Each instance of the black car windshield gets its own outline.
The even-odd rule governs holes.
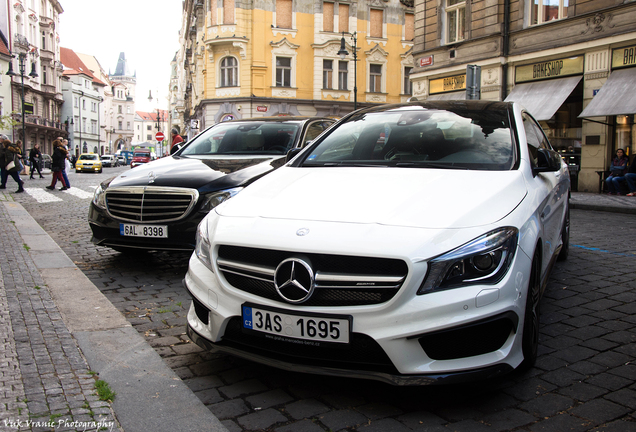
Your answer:
[[[515,155],[507,111],[503,110],[435,109],[409,106],[404,108],[381,112],[362,113],[337,127],[308,154],[301,166],[392,166],[407,167],[490,170],[510,170],[514,164]]]
[[[282,155],[287,153],[295,141],[300,125],[291,123],[255,121],[251,122],[243,122],[221,123],[205,131],[183,149],[179,156],[224,155],[222,154],[237,155],[243,154],[247,155],[268,154]]]

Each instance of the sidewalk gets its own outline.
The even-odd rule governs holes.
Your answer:
[[[74,264],[19,203],[13,202],[12,194],[2,190],[0,197],[0,337],[0,430],[57,431],[79,430],[96,431],[101,427],[115,431],[191,431],[195,430],[228,431],[133,328],[121,314]],[[610,211],[636,214],[636,198],[573,192],[570,203],[573,209]],[[108,383],[117,396],[111,405],[96,396],[95,383],[97,378]]]
[[[228,431],[176,375],[118,311],[74,264],[19,203],[13,202],[11,194],[2,191],[0,197],[0,316],[0,430],[65,431],[83,430],[134,431]],[[99,400],[95,387],[96,379],[105,381],[116,395],[112,404]]]

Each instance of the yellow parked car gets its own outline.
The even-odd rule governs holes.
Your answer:
[[[100,159],[99,155],[92,153],[85,153],[80,155],[75,165],[76,172],[96,172],[101,173],[103,168],[102,167],[102,163]]]

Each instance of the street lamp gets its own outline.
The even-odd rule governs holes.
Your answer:
[[[350,35],[353,42],[354,71],[354,110],[358,109],[357,108],[357,32],[350,33],[342,31],[341,46],[338,52],[339,57],[344,60],[349,54],[346,49],[345,34]]]
[[[25,103],[24,80],[26,70],[25,67],[26,53],[19,53],[18,55],[20,76],[21,78],[21,99],[22,121],[22,135],[23,143],[22,154],[24,155],[26,152],[26,139],[25,116]],[[11,77],[18,75],[13,70],[13,63],[11,60],[9,63],[9,68],[6,74]],[[39,76],[35,69],[35,62],[32,63],[31,73],[27,75],[32,78],[35,78]],[[16,57],[15,55],[12,55],[12,59]]]

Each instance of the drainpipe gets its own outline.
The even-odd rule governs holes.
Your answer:
[[[502,67],[502,102],[507,97],[508,77],[508,66],[509,44],[510,11],[510,0],[504,0],[504,12],[503,33],[502,48],[504,60]]]

